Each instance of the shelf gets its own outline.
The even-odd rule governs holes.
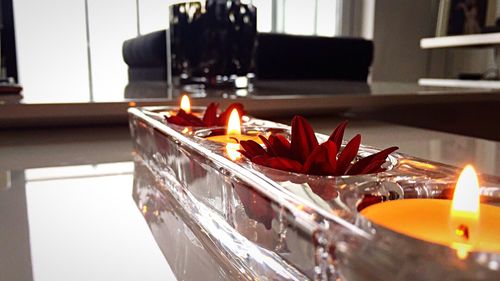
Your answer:
[[[423,38],[420,42],[420,46],[422,49],[441,48],[471,47],[484,47],[491,46],[500,45],[500,33],[488,33],[486,34],[460,35],[454,36],[448,36],[428,38]]]
[[[500,89],[500,81],[473,80],[444,79],[423,78],[418,80],[418,84],[422,86],[429,86],[446,87],[469,88],[493,89]]]

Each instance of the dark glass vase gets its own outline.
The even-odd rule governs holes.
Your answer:
[[[203,84],[207,86],[235,86],[239,88],[245,88],[249,84],[242,81],[251,77],[254,70],[254,57],[256,42],[256,8],[251,4],[244,4],[237,0],[233,1],[227,0],[209,0],[205,1],[174,4],[170,8],[171,74],[182,84]]]

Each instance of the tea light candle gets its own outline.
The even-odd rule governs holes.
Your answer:
[[[179,105],[179,110],[181,109],[187,114],[195,116],[199,118],[203,117],[202,116],[202,112],[192,112],[190,98],[186,94],[182,95]],[[178,114],[178,110],[170,110],[170,111],[163,113],[168,117],[174,116]]]
[[[253,135],[243,134],[241,132],[241,126],[240,117],[237,109],[233,109],[231,112],[229,117],[225,135],[212,136],[205,138],[211,141],[229,144],[237,144],[242,141],[252,140],[262,145],[262,140],[258,137],[258,134]]]
[[[411,237],[429,242],[447,246],[457,250],[457,256],[462,259],[466,258],[470,251],[500,252],[500,207],[479,203],[479,186],[476,174],[472,166],[467,166],[458,179],[453,200],[427,199],[411,199],[388,201],[370,206],[362,210],[361,214],[377,224]]]
[[[226,144],[226,154],[231,160],[235,161],[241,158],[241,154],[237,151],[241,149],[239,142],[242,141],[252,140],[258,142],[256,143],[262,144],[262,142],[258,135],[247,135],[241,134],[241,126],[240,117],[237,109],[233,109],[231,112],[229,117],[225,135],[214,136],[208,137],[205,139],[212,141]]]

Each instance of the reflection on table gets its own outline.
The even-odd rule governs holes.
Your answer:
[[[99,128],[80,128],[49,130],[4,130],[0,139],[0,218],[0,248],[7,250],[0,252],[0,272],[10,280],[75,280],[79,275],[84,280],[114,279],[127,280],[145,279],[150,280],[170,280],[167,264],[131,195],[133,186],[131,144],[127,127],[103,127]],[[480,173],[500,175],[500,143],[457,135],[370,121],[351,121],[345,137],[350,139],[356,131],[363,135],[363,143],[377,147],[384,147],[389,143],[398,143],[401,152],[422,158],[458,166],[471,162]],[[310,120],[316,132],[329,133],[340,120],[332,118],[315,118]],[[258,224],[263,231],[266,225]],[[67,272],[60,269],[67,265]],[[291,120],[279,120],[286,124]],[[81,274],[70,274],[72,270]],[[116,257],[112,261],[109,256]]]

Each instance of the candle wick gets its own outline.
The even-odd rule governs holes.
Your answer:
[[[239,143],[239,140],[235,137],[228,137],[233,140],[237,143]]]
[[[455,231],[456,235],[462,238],[466,241],[470,240],[469,239],[469,229],[466,225],[460,224]]]

